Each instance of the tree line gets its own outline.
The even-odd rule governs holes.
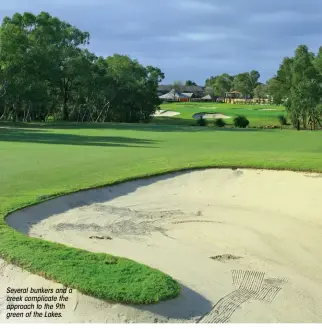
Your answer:
[[[321,122],[322,110],[321,102],[322,98],[322,46],[319,50],[317,54],[311,53],[306,45],[301,45],[296,49],[293,57],[285,57],[278,70],[275,76],[268,81],[269,93],[273,96],[275,103],[284,105],[290,117],[293,126],[300,130],[302,126],[305,130],[308,126],[312,131],[318,127],[322,128]]]
[[[213,96],[220,97],[224,97],[226,92],[237,90],[245,97],[257,98],[262,99],[267,97],[268,89],[267,84],[259,82],[260,74],[258,71],[254,70],[250,72],[241,73],[236,75],[230,75],[226,73],[216,76],[212,76],[205,81],[204,94],[205,95],[209,94]],[[187,87],[194,86],[198,86],[197,83],[191,80],[187,80],[184,84],[182,81],[176,80],[171,85],[175,90],[179,91],[183,91]]]
[[[111,121],[120,122],[145,122],[149,120],[160,102],[157,93],[158,84],[164,79],[164,75],[159,68],[151,66],[145,66],[127,56],[116,54],[107,58],[98,57],[86,48],[90,40],[89,33],[80,30],[74,26],[45,12],[36,15],[27,12],[23,14],[16,13],[11,17],[5,17],[0,28],[0,120],[13,121],[31,121],[44,120],[51,118],[58,120],[101,122]]]
[[[273,100],[274,104],[279,105],[284,105],[289,115],[292,125],[299,130],[302,128],[313,130],[317,128],[322,128],[321,120],[322,114],[322,46],[319,50],[317,54],[311,53],[306,45],[300,45],[296,49],[293,57],[285,57],[280,65],[276,74],[264,84],[259,82],[260,75],[258,71],[254,70],[250,72],[241,73],[233,76],[226,73],[216,76],[212,76],[206,80],[205,85],[212,88],[215,95],[223,97],[225,93],[233,90],[237,90],[245,96],[260,98],[265,98],[269,95]]]
[[[265,98],[267,94],[267,85],[259,82],[260,74],[257,70],[253,70],[250,72],[246,72],[235,75],[230,75],[226,73],[216,76],[212,76],[205,81],[205,86],[213,88],[214,95],[221,97],[224,97],[226,92],[237,90],[245,97]]]
[[[76,27],[45,12],[36,15],[27,12],[23,14],[16,13],[11,17],[5,17],[0,27],[0,120],[11,121],[35,121],[48,119],[84,122],[148,122],[155,110],[160,104],[157,91],[159,83],[165,78],[164,73],[157,67],[143,65],[127,56],[118,54],[104,58],[96,56],[86,48],[90,40],[89,33],[80,30]],[[285,57],[275,75],[265,83],[259,82],[260,74],[257,70],[237,74],[233,76],[226,73],[208,78],[205,83],[206,87],[204,92],[223,97],[226,91],[238,90],[246,97],[264,98],[270,94],[275,104],[285,106],[294,127],[315,129],[321,126],[322,105],[322,46],[316,55],[304,45],[300,45],[296,50],[293,57]],[[197,86],[193,80],[187,80],[185,86]],[[173,83],[174,88],[180,89],[181,82]]]

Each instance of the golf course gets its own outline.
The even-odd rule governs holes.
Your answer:
[[[303,131],[272,129],[217,129],[206,127],[145,124],[32,124],[3,124],[0,129],[1,175],[1,197],[0,256],[6,261],[36,275],[75,289],[80,292],[103,300],[131,304],[151,304],[170,299],[181,305],[179,296],[194,286],[189,286],[189,279],[176,271],[171,256],[184,251],[167,242],[168,248],[162,252],[155,246],[151,255],[144,257],[147,247],[144,242],[133,242],[140,245],[137,250],[131,245],[134,233],[130,231],[124,236],[116,234],[117,230],[107,229],[112,240],[92,241],[88,235],[102,235],[95,225],[113,221],[116,212],[108,212],[96,221],[96,215],[89,216],[93,225],[86,229],[87,236],[77,240],[78,233],[67,226],[76,218],[63,218],[60,231],[56,229],[56,235],[46,235],[48,228],[42,226],[43,220],[53,230],[54,217],[90,204],[98,205],[112,198],[116,200],[124,195],[139,193],[139,187],[147,184],[153,186],[160,181],[158,177],[143,184],[140,180],[133,186],[122,188],[122,182],[188,169],[221,168],[207,178],[190,178],[184,174],[188,187],[181,186],[180,199],[176,199],[175,187],[158,186],[139,197],[139,208],[150,205],[149,212],[164,212],[161,219],[179,221],[191,217],[191,213],[204,212],[203,206],[190,211],[190,215],[185,214],[184,204],[193,208],[193,200],[188,199],[196,190],[206,188],[204,196],[207,203],[231,196],[227,191],[226,170],[236,175],[232,168],[250,168],[300,171],[308,174],[280,172],[273,177],[264,171],[261,178],[245,180],[248,193],[255,193],[252,200],[260,199],[260,203],[267,202],[272,218],[256,213],[259,217],[254,220],[262,225],[264,220],[276,227],[277,232],[291,223],[275,221],[273,217],[280,218],[276,211],[285,205],[285,213],[290,208],[293,215],[296,204],[305,206],[308,200],[300,200],[308,195],[311,202],[321,190],[321,176],[309,172],[322,172],[321,145],[322,131]],[[57,197],[81,190],[88,194],[94,187],[121,186],[111,197],[94,195],[78,197],[72,202],[50,205]],[[214,283],[208,308],[194,311],[197,318],[208,312],[225,291]],[[235,199],[226,199],[227,205],[207,214],[207,220],[222,221],[230,213],[226,207]],[[0,268],[2,275],[8,274],[1,288],[9,286],[15,270],[4,263]],[[214,255],[226,250],[228,254],[235,252],[228,247],[237,232],[228,234],[226,247],[212,246]],[[202,230],[203,217],[196,216],[194,231]],[[309,221],[312,212],[314,217],[321,209],[302,210]],[[300,182],[299,193],[291,200],[293,185]],[[170,204],[162,201],[162,195],[174,192]],[[237,207],[253,207],[245,197]],[[321,231],[321,224],[315,221],[314,235]],[[169,240],[159,231],[154,231],[152,237],[157,245],[155,234]],[[234,179],[240,179],[238,175],[230,182],[233,195],[238,193],[234,188]],[[185,312],[178,321],[192,321]],[[206,284],[206,289],[196,286],[202,296],[209,288]],[[209,234],[218,228],[203,226]],[[226,274],[228,266],[219,262],[219,266]],[[133,210],[132,216],[146,220]],[[220,270],[209,275],[220,278]],[[265,201],[260,198],[260,190],[264,190]],[[169,315],[170,320],[178,319],[177,314]],[[296,311],[284,319],[291,321]],[[125,206],[132,211],[131,202]],[[313,175],[316,179],[302,177]],[[301,237],[293,236],[294,242]],[[200,259],[200,266],[206,266]],[[221,284],[226,285],[227,277]],[[130,214],[120,214],[121,218]],[[294,217],[294,227],[298,225]],[[255,258],[262,259],[260,253]],[[150,321],[149,317],[140,320]],[[33,205],[25,210],[18,210]],[[318,276],[311,279],[320,280]],[[156,198],[159,202],[154,206]],[[87,246],[89,240],[92,244]]]
[[[36,0],[30,8],[15,1],[0,9],[0,190],[0,322],[5,324],[18,323],[178,323],[322,323],[322,242],[322,46],[315,53],[302,43],[290,54],[295,37],[260,50],[250,25],[265,22],[265,17],[251,17],[259,6],[189,1],[123,3],[119,0],[106,3],[83,2],[51,4]],[[291,26],[280,13],[289,13],[287,6],[275,15],[276,4],[264,13]],[[238,25],[247,24],[246,30],[231,28],[234,13],[239,14]],[[268,45],[267,34],[279,24],[275,23],[258,32]],[[206,26],[213,22],[223,24],[219,30]],[[163,23],[174,12],[175,22]],[[246,16],[241,12],[243,8],[253,8]],[[193,29],[198,16],[202,24]]]
[[[227,126],[233,126],[233,118],[240,115],[245,116],[249,119],[251,127],[254,127],[279,126],[278,116],[285,115],[285,110],[283,106],[269,105],[248,105],[228,104],[216,103],[212,102],[208,103],[193,102],[187,103],[173,102],[175,103],[162,104],[160,109],[167,112],[164,113],[171,112],[177,114],[169,117],[165,116],[154,118],[154,122],[161,124],[188,125],[195,125],[196,121],[193,117],[196,113],[219,114],[224,115],[224,120]],[[208,119],[209,126],[213,123],[214,119]]]

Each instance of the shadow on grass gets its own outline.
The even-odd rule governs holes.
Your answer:
[[[37,143],[44,144],[73,145],[93,146],[108,147],[145,147],[152,148],[151,144],[156,142],[151,140],[117,136],[88,136],[48,132],[40,129],[9,128],[0,128],[0,141],[9,142]]]
[[[99,129],[112,129],[142,131],[160,131],[164,132],[183,131],[198,131],[203,128],[196,125],[195,122],[197,120],[183,119],[163,118],[160,120],[159,119],[146,124],[142,123],[86,123],[68,122],[46,123],[24,123],[0,122],[0,128],[7,129],[11,128],[20,129],[41,129],[39,130],[58,129],[62,130],[64,129],[68,130],[77,129],[90,129],[94,130]]]
[[[195,124],[195,120],[186,119],[177,119],[181,121],[181,124],[171,123],[163,124],[159,123],[139,124],[115,123],[59,123],[55,124],[37,123],[20,123],[15,125],[7,123],[0,123],[0,139],[2,134],[4,134],[5,130],[10,130],[14,129],[19,130],[23,129],[28,132],[37,130],[39,131],[51,129],[63,130],[64,129],[68,130],[77,129],[79,130],[84,129],[102,129],[142,131],[157,132],[188,132],[211,131],[224,131],[247,132],[264,132],[278,130],[280,129],[240,128],[235,128],[229,125],[225,128],[205,127],[200,127]],[[183,124],[183,120],[190,123]],[[96,137],[100,139],[105,137]]]
[[[187,126],[197,126],[196,123],[198,121],[192,118],[188,118],[172,117],[154,117],[150,124],[159,125],[168,125]]]

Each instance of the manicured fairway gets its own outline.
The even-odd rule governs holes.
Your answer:
[[[8,227],[3,221],[6,213],[26,205],[42,201],[54,195],[58,195],[77,190],[185,168],[208,167],[228,167],[233,166],[300,170],[322,172],[322,131],[266,130],[247,129],[243,130],[219,129],[177,126],[136,125],[75,125],[53,127],[37,125],[22,125],[18,128],[0,128],[0,256],[33,272],[101,298],[132,303],[150,303],[176,296],[179,292],[179,286],[173,279],[158,271],[125,259],[118,258],[103,254],[95,254],[36,239],[28,238]]]
[[[279,125],[278,116],[281,115],[286,115],[286,112],[282,106],[270,105],[246,105],[214,103],[215,102],[207,103],[189,102],[191,103],[176,103],[162,104],[160,109],[180,112],[180,115],[174,117],[164,118],[159,117],[154,119],[155,122],[169,124],[182,124],[191,125],[197,121],[193,119],[193,115],[200,112],[215,113],[221,113],[232,118],[223,120],[229,125],[232,125],[234,117],[240,115],[246,116],[250,122],[250,127],[274,125]],[[275,111],[268,111],[264,109],[275,109]]]

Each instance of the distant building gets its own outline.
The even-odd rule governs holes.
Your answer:
[[[229,92],[226,92],[225,95],[225,103],[234,103],[237,99],[241,99],[242,97],[241,93],[238,91],[233,91]]]
[[[189,98],[200,98],[204,96],[204,91],[205,87],[199,86],[188,86],[182,85],[182,88],[180,85],[180,90],[177,91],[184,94],[191,94]],[[171,85],[159,85],[158,88],[158,96],[161,96],[165,94],[170,92],[173,88],[173,86]]]
[[[211,95],[207,94],[209,95],[207,95],[201,98],[202,101],[208,102],[209,101],[213,101],[213,97],[212,99]]]
[[[253,98],[250,96],[249,95],[245,97],[243,94],[238,91],[233,91],[229,92],[226,92],[225,94],[224,101],[225,103],[238,104],[246,104],[244,103],[251,104],[268,104],[272,103],[272,101],[268,95],[262,98]]]
[[[178,101],[187,102],[190,100],[190,97],[186,94],[176,91],[175,89],[171,89],[169,92],[163,95],[159,96],[159,98],[163,101],[173,101],[180,102]]]

